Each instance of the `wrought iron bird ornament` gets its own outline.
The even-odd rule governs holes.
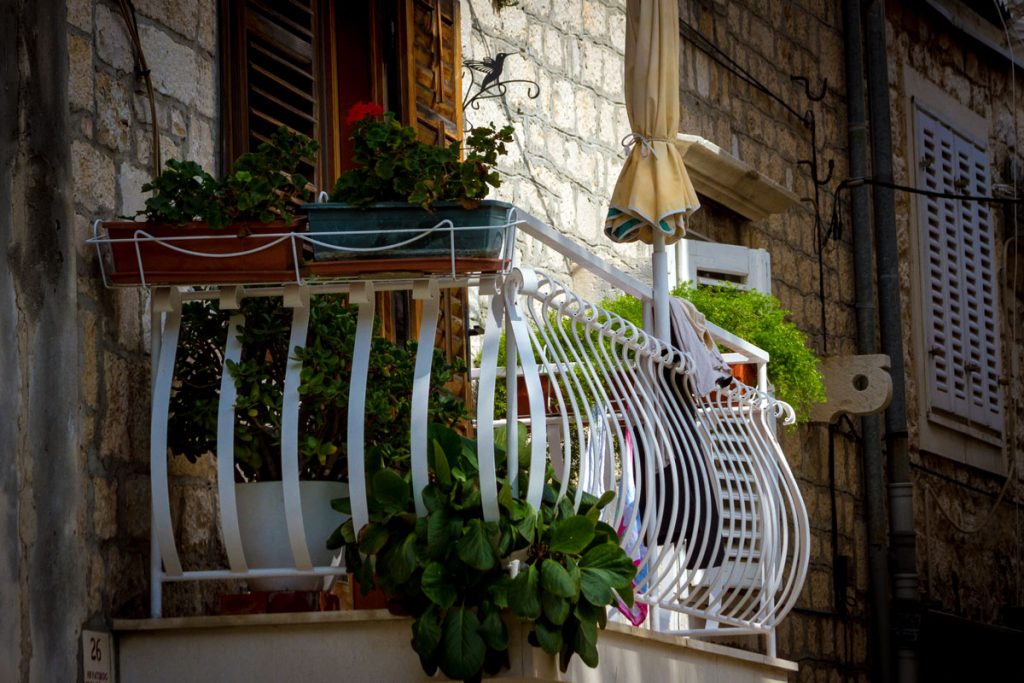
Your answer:
[[[479,89],[480,92],[485,91],[493,83],[499,79],[501,75],[506,57],[516,53],[500,52],[493,57],[486,57],[481,60],[467,60],[463,63],[472,70],[486,74],[480,84]]]
[[[536,82],[524,79],[501,80],[506,58],[518,53],[500,52],[493,57],[485,57],[479,60],[465,60],[462,65],[469,70],[471,84],[467,91],[463,104],[463,111],[471,106],[475,109],[479,109],[479,100],[493,98],[504,98],[508,85],[516,83],[524,83],[530,86],[526,95],[531,99],[536,99],[539,95],[539,86]],[[477,73],[485,74],[477,85]]]

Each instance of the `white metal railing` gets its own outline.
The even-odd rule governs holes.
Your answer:
[[[807,514],[795,481],[768,423],[780,417],[792,422],[792,409],[757,389],[738,384],[701,397],[694,389],[689,357],[616,316],[584,300],[548,276],[523,268],[511,272],[489,315],[479,373],[478,428],[482,445],[494,437],[488,426],[497,375],[524,378],[529,403],[520,410],[510,381],[508,386],[509,420],[530,425],[529,483],[525,485],[528,503],[539,504],[544,463],[550,459],[564,490],[571,481],[597,496],[609,489],[618,493],[616,506],[604,520],[622,531],[624,545],[639,564],[638,595],[642,602],[686,616],[654,626],[660,630],[692,635],[769,633],[793,605],[803,583],[810,551]],[[496,489],[483,480],[484,514],[497,514]],[[506,332],[506,368],[498,373],[498,339],[503,326]],[[540,376],[551,377],[554,411],[547,409]],[[481,445],[481,461],[493,452]],[[516,444],[506,444],[513,462]]]
[[[802,498],[773,432],[776,419],[793,417],[787,405],[774,401],[764,390],[767,353],[711,325],[713,335],[744,359],[759,364],[759,389],[738,384],[701,397],[693,389],[689,356],[577,296],[549,276],[520,266],[505,274],[288,284],[268,287],[228,286],[200,291],[165,287],[153,289],[153,381],[151,463],[153,515],[152,614],[159,617],[163,583],[177,581],[290,576],[327,577],[344,572],[337,562],[315,562],[309,550],[322,541],[306,537],[297,454],[300,362],[289,361],[283,384],[281,491],[290,559],[275,567],[252,568],[240,534],[234,483],[234,392],[226,370],[222,376],[217,447],[217,487],[226,567],[189,568],[182,563],[175,540],[168,472],[167,423],[183,300],[210,299],[233,311],[232,331],[240,324],[239,301],[249,296],[279,296],[292,311],[291,348],[303,344],[309,322],[309,297],[344,292],[359,311],[349,399],[347,454],[353,520],[357,529],[368,520],[363,450],[364,403],[376,291],[406,289],[423,303],[410,427],[411,473],[418,510],[423,511],[419,493],[427,482],[427,396],[441,290],[474,285],[490,302],[477,383],[476,420],[484,517],[492,519],[498,514],[494,450],[495,424],[519,421],[529,429],[529,453],[519,454],[515,430],[508,430],[507,456],[511,473],[520,459],[529,465],[527,480],[512,482],[536,508],[540,506],[545,462],[551,462],[564,488],[575,482],[578,493],[616,491],[618,500],[606,519],[621,532],[625,549],[639,562],[638,597],[656,613],[647,623],[658,630],[699,635],[758,633],[769,634],[793,605],[804,581],[809,554],[809,528]],[[607,264],[530,215],[519,212],[519,231],[557,250],[613,286],[650,302],[651,289]],[[494,416],[495,389],[504,375],[509,414]],[[549,415],[539,380],[548,375],[556,409]],[[236,333],[225,341],[224,361],[241,356]],[[528,403],[516,405],[517,375],[526,383]],[[497,360],[504,330],[506,363],[499,367]]]

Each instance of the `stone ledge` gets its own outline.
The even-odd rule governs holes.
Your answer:
[[[409,619],[391,615],[385,610],[352,611],[128,620],[114,620],[113,629],[118,640],[119,664],[123,683],[192,680],[277,680],[276,675],[302,676],[315,681],[342,670],[354,680],[401,681],[431,681],[422,672],[409,644]],[[798,667],[792,662],[689,638],[661,634],[611,622],[598,640],[601,662],[597,670],[589,669],[575,657],[566,674],[558,671],[554,658],[527,644],[527,630],[520,622],[509,622],[511,668],[496,677],[507,681],[605,683],[641,680],[727,680],[748,683],[784,683]]]
[[[760,220],[774,214],[786,211],[800,203],[800,198],[794,193],[766,177],[751,166],[730,154],[708,140],[696,135],[678,134],[676,144],[685,164],[691,180],[697,192],[717,202],[750,220]]]

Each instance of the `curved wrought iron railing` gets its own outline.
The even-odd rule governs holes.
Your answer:
[[[792,408],[756,389],[737,383],[702,396],[694,390],[692,359],[623,319],[587,301],[548,276],[525,268],[512,271],[491,307],[480,368],[478,425],[481,443],[486,443],[497,369],[499,330],[506,328],[506,376],[521,375],[529,398],[521,411],[510,389],[508,419],[530,425],[528,502],[539,503],[545,459],[550,459],[565,492],[570,481],[577,484],[577,495],[615,490],[618,499],[605,520],[621,531],[624,546],[639,565],[638,594],[642,602],[688,616],[667,630],[693,634],[723,631],[764,632],[771,630],[794,604],[804,580],[809,554],[809,530],[805,506],[770,423],[779,418],[792,422]],[[493,511],[497,511],[496,491],[488,491]],[[492,454],[482,446],[481,459]],[[546,391],[540,380],[549,377]]]
[[[172,287],[153,289],[153,389],[150,461],[153,513],[153,615],[160,615],[162,585],[173,581],[291,576],[325,577],[345,571],[339,564],[316,564],[309,551],[315,541],[306,537],[297,462],[300,361],[289,361],[283,383],[281,498],[291,561],[280,567],[252,568],[240,534],[234,482],[234,385],[224,372],[220,398],[216,479],[226,567],[189,568],[183,562],[176,543],[167,450],[168,411],[181,321],[181,299],[216,299],[234,313],[222,355],[226,364],[241,354],[236,328],[243,322],[238,301],[247,296],[280,296],[293,314],[290,347],[305,343],[310,295],[345,293],[358,312],[349,401],[347,456],[353,520],[357,529],[368,519],[363,452],[364,401],[374,316],[375,291],[406,288],[423,304],[412,403],[410,438],[412,481],[419,511],[424,511],[419,493],[430,477],[427,462],[427,396],[440,293],[446,287],[478,286],[483,301],[489,301],[476,385],[476,424],[482,487],[482,515],[491,520],[498,515],[494,438],[501,423],[522,423],[529,431],[528,452],[519,453],[515,430],[506,430],[509,471],[518,473],[517,462],[527,464],[525,479],[511,483],[539,508],[547,462],[553,466],[565,495],[572,483],[576,495],[616,491],[616,503],[605,510],[606,520],[621,532],[623,546],[638,564],[637,600],[656,612],[646,622],[659,630],[685,634],[769,633],[792,607],[804,583],[809,555],[809,527],[802,497],[773,431],[776,420],[792,421],[792,410],[759,389],[737,383],[701,396],[694,388],[692,358],[628,322],[577,295],[549,276],[521,266],[506,273],[467,278],[426,278],[380,282],[368,280],[254,288],[235,286],[193,292]],[[580,262],[618,287],[643,293],[635,282],[576,248]],[[494,415],[499,382],[505,382],[508,414]],[[535,236],[557,248],[568,249],[557,234],[538,232]],[[526,401],[520,405],[516,397],[517,377],[526,384]],[[527,215],[523,231],[539,230]],[[744,343],[718,330],[735,345]]]

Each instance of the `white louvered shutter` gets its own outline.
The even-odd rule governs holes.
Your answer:
[[[918,196],[922,257],[928,396],[930,407],[971,423],[1002,430],[1000,372],[994,226],[987,203]],[[915,114],[919,188],[984,196],[989,194],[988,162],[985,150],[918,105]]]

